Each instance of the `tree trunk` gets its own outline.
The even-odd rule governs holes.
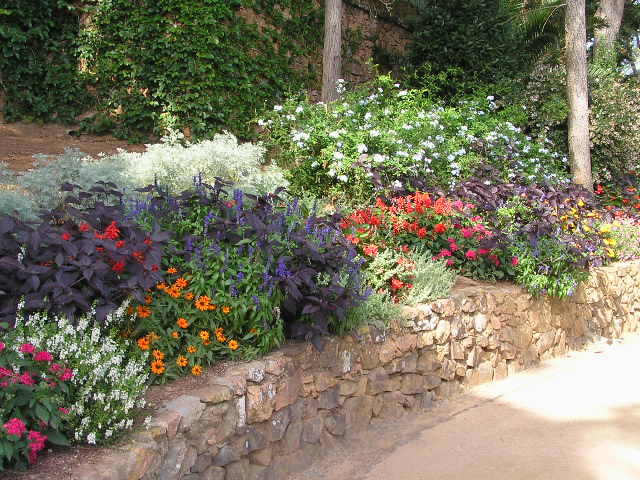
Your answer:
[[[625,0],[601,0],[600,4],[596,12],[595,16],[603,25],[599,27],[595,30],[595,53],[594,58],[598,61],[603,61],[607,63],[615,62],[615,44],[620,28],[623,16],[625,4]]]
[[[341,49],[342,31],[341,27],[342,11],[342,0],[326,0],[325,7],[324,41],[323,58],[322,101],[326,103],[336,100],[339,96],[336,87],[337,81],[340,77],[341,73]]]
[[[567,95],[569,107],[569,124],[568,139],[570,160],[573,182],[592,191],[593,186],[591,170],[589,128],[588,87],[587,82],[586,22],[585,0],[567,0],[565,23],[565,58],[567,77]]]

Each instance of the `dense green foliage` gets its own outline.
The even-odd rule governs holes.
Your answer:
[[[408,55],[408,63],[414,67],[424,68],[425,63],[433,73],[437,74],[449,72],[449,81],[440,85],[441,89],[440,93],[448,97],[471,90],[479,83],[490,83],[495,82],[505,76],[514,77],[521,69],[526,67],[529,53],[524,47],[524,36],[508,21],[510,12],[502,7],[500,0],[423,0],[416,2],[419,6],[417,15],[412,22],[412,42]]]
[[[4,0],[0,6],[0,89],[6,92],[5,118],[10,121],[25,119],[69,122],[84,109],[90,99],[83,85],[82,75],[78,71],[78,59],[77,40],[79,28],[79,11],[70,0]]]
[[[161,133],[167,128],[189,129],[194,136],[203,137],[224,128],[242,135],[249,135],[246,122],[268,102],[278,98],[287,90],[301,87],[312,72],[295,71],[291,68],[297,57],[316,51],[320,44],[322,11],[310,1],[272,0],[173,0],[132,2],[128,0],[99,1],[92,11],[92,24],[83,34],[83,53],[97,81],[97,94],[100,108],[108,118],[101,116],[88,128],[114,127],[117,136],[137,138],[149,132]],[[244,21],[239,14],[239,9],[250,9],[269,22],[261,27]]]

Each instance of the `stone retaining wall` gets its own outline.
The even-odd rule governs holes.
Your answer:
[[[432,403],[460,392],[465,387],[499,379],[580,346],[597,336],[617,337],[624,331],[636,331],[640,314],[640,263],[623,263],[596,270],[589,281],[570,300],[533,299],[516,286],[471,287],[458,290],[452,297],[414,308],[406,308],[404,318],[387,333],[370,328],[348,337],[331,339],[322,353],[305,344],[291,344],[260,360],[235,366],[222,377],[214,377],[205,388],[188,392],[165,405],[154,417],[150,428],[130,435],[125,446],[110,450],[97,466],[78,467],[74,478],[86,480],[152,479],[215,480],[283,480],[291,473],[305,468],[322,454],[369,425],[373,419],[391,419],[432,407]]]

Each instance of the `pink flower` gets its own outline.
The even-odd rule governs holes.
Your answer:
[[[67,381],[73,378],[74,374],[72,370],[66,367],[63,373],[60,378],[61,381]]]
[[[452,256],[452,252],[446,249],[442,249],[440,253],[440,257],[450,257]]]
[[[478,252],[479,255],[485,255],[489,253],[491,251],[487,249],[479,249]]]
[[[455,252],[459,250],[459,246],[455,243],[451,243],[449,246],[449,249],[452,251],[450,252]]]
[[[52,372],[57,372],[61,370],[62,368],[63,367],[59,364],[55,363],[51,365],[50,370]]]
[[[449,267],[453,266],[455,263],[455,261],[451,258],[447,260],[446,265]]]
[[[473,230],[468,228],[462,228],[462,234],[464,238],[469,238],[473,236]]]
[[[363,248],[363,252],[368,255],[373,257],[377,256],[378,252],[378,247],[374,244],[370,244]]]
[[[476,258],[477,256],[477,254],[475,250],[474,250],[471,249],[466,252],[466,256],[468,259],[472,259],[472,260]]]
[[[26,427],[25,423],[21,420],[17,418],[13,418],[3,425],[9,435],[14,435],[19,437],[26,431]]]
[[[27,353],[32,354],[35,352],[35,348],[32,344],[28,343],[24,343],[20,348],[20,351],[23,353]]]
[[[6,346],[3,342],[0,342],[0,352],[4,350]]]
[[[0,378],[13,376],[13,372],[12,371],[2,367],[0,367]]]
[[[59,407],[59,411],[66,415],[68,415],[70,411],[70,409],[63,407]]]
[[[45,362],[49,362],[53,360],[53,357],[49,352],[45,351],[41,351],[37,353],[36,353],[34,357],[35,362],[36,361]]]
[[[461,211],[464,209],[464,203],[460,200],[456,200],[452,205],[456,208]]]
[[[514,256],[511,261],[512,266],[517,266],[519,263],[519,258]]]
[[[9,383],[8,381],[2,381],[4,382],[0,382],[0,388],[4,388],[8,387]]]
[[[28,435],[29,445],[29,462],[34,464],[37,459],[37,453],[43,449],[46,441],[48,437],[36,431],[30,431]]]
[[[24,384],[25,385],[35,385],[35,380],[31,377],[31,373],[26,372],[25,373],[19,376],[18,379],[19,382]]]

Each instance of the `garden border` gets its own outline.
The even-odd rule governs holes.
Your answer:
[[[640,306],[640,260],[594,269],[588,282],[580,286],[570,299],[533,298],[519,287],[511,285],[475,286],[458,289],[451,297],[416,307],[405,307],[402,318],[386,332],[368,326],[349,336],[329,339],[322,353],[306,343],[291,343],[257,361],[237,365],[219,377],[212,377],[206,386],[170,401],[154,414],[149,428],[129,434],[121,445],[108,449],[96,465],[78,465],[71,477],[80,480],[169,480],[279,480],[304,468],[350,436],[366,428],[373,418],[394,419],[407,413],[430,408],[433,402],[459,393],[465,387],[503,378],[548,358],[565,354],[568,349],[578,349],[600,336],[613,337],[638,329]]]

